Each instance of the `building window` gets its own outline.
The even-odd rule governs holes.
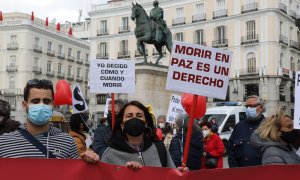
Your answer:
[[[283,54],[282,52],[280,56],[279,66],[282,67],[283,67],[283,57],[284,59]]]
[[[106,42],[102,42],[99,44],[99,48],[98,46],[100,55],[103,59],[103,57],[106,57],[107,51],[107,43]]]
[[[62,63],[58,63],[58,74],[61,74],[62,72],[62,65],[63,67]]]
[[[81,53],[81,51],[77,51],[77,59],[80,59]]]
[[[86,62],[90,61],[89,60],[89,54],[86,54]]]
[[[175,16],[176,18],[180,18],[184,17],[184,8],[176,8],[176,12]]]
[[[291,57],[290,64],[292,72],[293,71],[295,71],[295,63],[293,57]]]
[[[35,38],[35,45],[37,45],[37,47],[40,43],[40,38],[36,37]]]
[[[106,94],[99,94],[97,95],[96,96],[98,106],[100,104],[106,104],[106,100],[107,96]]]
[[[48,41],[48,51],[51,51],[52,49],[52,42]]]
[[[255,30],[255,21],[254,20],[246,22],[246,29],[247,39],[254,39],[255,37],[255,33],[256,35]]]
[[[299,71],[300,69],[300,59],[298,59],[297,66],[297,71]]]
[[[281,101],[285,101],[285,85],[284,84],[280,84],[279,89],[279,100]]]
[[[107,33],[107,20],[101,20],[100,23],[100,33],[103,34]]]
[[[122,40],[120,44],[121,47],[120,48],[121,51],[125,56],[126,52],[128,52],[128,40]]]
[[[199,14],[197,15],[204,13],[204,3],[200,3],[202,4],[196,4],[196,14]]]
[[[72,67],[71,65],[68,65],[68,76],[70,76],[71,75]]]
[[[222,43],[220,44],[226,43],[224,42],[223,43],[220,41],[224,41],[225,40],[225,26],[220,26],[216,28],[216,34],[217,40],[218,40]]]
[[[10,56],[10,60],[9,65],[11,66],[15,66],[16,64],[16,56],[14,55],[12,56]]]
[[[125,31],[129,29],[128,26],[129,28],[128,21],[128,17],[122,17],[122,30]]]
[[[39,58],[35,57],[34,58],[33,66],[35,67],[39,67]]]
[[[51,72],[51,69],[52,63],[53,62],[49,61],[47,63],[47,72]]]
[[[248,96],[252,95],[256,95],[259,96],[259,85],[257,84],[246,84],[245,87],[245,94],[244,98],[245,100]]]
[[[182,32],[180,33],[176,33],[175,36],[175,40],[178,41],[184,41],[183,33]]]
[[[217,10],[220,10],[225,9],[226,5],[226,1],[224,0],[218,0],[216,1],[217,5]]]
[[[196,30],[195,33],[195,43],[198,44],[204,45],[204,33],[203,29],[198,29],[200,30]]]
[[[58,54],[62,54],[63,50],[63,46],[62,45],[58,45]]]
[[[16,43],[17,41],[17,35],[11,35],[10,38],[10,42],[12,43]]]
[[[256,71],[256,58],[254,53],[249,53],[247,57],[247,72],[250,73],[255,73]]]
[[[89,76],[89,69],[86,69],[85,76],[87,80]]]
[[[9,89],[15,89],[15,77],[14,76],[10,76],[9,79]]]
[[[72,48],[68,48],[68,56],[72,56]]]
[[[81,72],[81,68],[77,68],[77,77],[80,77]]]

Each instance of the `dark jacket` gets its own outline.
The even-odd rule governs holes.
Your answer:
[[[0,125],[0,135],[5,134],[3,133],[8,133],[14,131],[18,129],[20,125],[20,122],[13,120],[9,118],[7,119],[2,123]]]
[[[269,140],[262,140],[257,132],[254,132],[252,136],[251,137],[251,143],[254,147],[258,149],[262,155],[262,163],[263,165],[272,164],[300,164],[300,158],[293,150],[292,146],[287,144],[285,144],[282,142]]]
[[[252,166],[261,165],[261,156],[258,150],[253,147],[250,143],[250,138],[253,133],[258,127],[260,124],[265,118],[262,114],[261,117],[255,121],[251,121],[247,120],[237,123],[229,139],[228,156],[228,161],[229,167],[239,167]]]
[[[201,161],[203,154],[203,137],[201,132],[200,131],[196,131],[192,133],[192,134],[189,151],[188,155],[187,164],[186,166],[191,170],[199,170],[201,167]],[[182,136],[181,132],[178,132],[173,138],[170,145],[169,150],[171,156],[176,167],[181,166],[182,164],[181,158],[183,157],[183,153],[180,148],[184,149],[186,138],[186,134],[184,134],[183,140],[183,144],[182,141]]]
[[[109,147],[109,139],[111,135],[112,131],[110,126],[106,126],[102,125],[95,130],[94,135],[94,140],[92,146],[93,149],[95,153],[96,153],[101,157],[105,150],[105,149]]]

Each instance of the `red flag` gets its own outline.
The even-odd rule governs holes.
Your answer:
[[[69,28],[69,33],[68,33],[71,37],[72,35],[72,27]]]
[[[57,23],[56,30],[59,31],[60,31],[60,23]]]
[[[48,16],[46,19],[45,25],[48,26]]]
[[[34,20],[34,12],[32,10],[31,19],[33,22]]]
[[[3,21],[3,18],[2,11],[0,11],[0,21]]]

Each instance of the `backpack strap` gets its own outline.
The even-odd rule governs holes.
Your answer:
[[[22,136],[26,139],[46,156],[47,158],[56,158],[51,151],[47,151],[47,150],[47,148],[38,140],[27,131],[27,130],[19,128],[18,130]],[[48,152],[49,157],[47,157],[47,152]]]
[[[161,142],[158,141],[154,142],[154,143],[157,149],[159,156],[162,166],[163,167],[167,167],[167,151],[165,145]]]

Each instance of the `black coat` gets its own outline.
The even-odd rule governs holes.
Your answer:
[[[250,143],[250,138],[253,133],[258,127],[265,118],[262,114],[259,119],[255,121],[251,121],[247,120],[237,123],[229,139],[228,156],[228,161],[229,167],[241,167],[252,166],[261,165],[261,160],[262,158],[258,150],[253,147]]]
[[[186,166],[191,170],[199,170],[201,167],[201,162],[203,154],[203,137],[201,132],[200,131],[196,131],[192,133],[192,135],[190,145],[187,162]],[[170,154],[174,163],[176,167],[181,166],[182,164],[181,158],[183,157],[183,152],[182,154],[181,147],[184,149],[186,138],[186,133],[184,134],[183,143],[182,142],[182,136],[181,132],[174,136],[171,142],[169,149]]]
[[[95,130],[94,135],[94,140],[92,146],[93,149],[95,153],[96,153],[101,157],[105,150],[105,149],[109,147],[109,139],[111,135],[112,131],[110,126],[106,126],[102,125]]]

